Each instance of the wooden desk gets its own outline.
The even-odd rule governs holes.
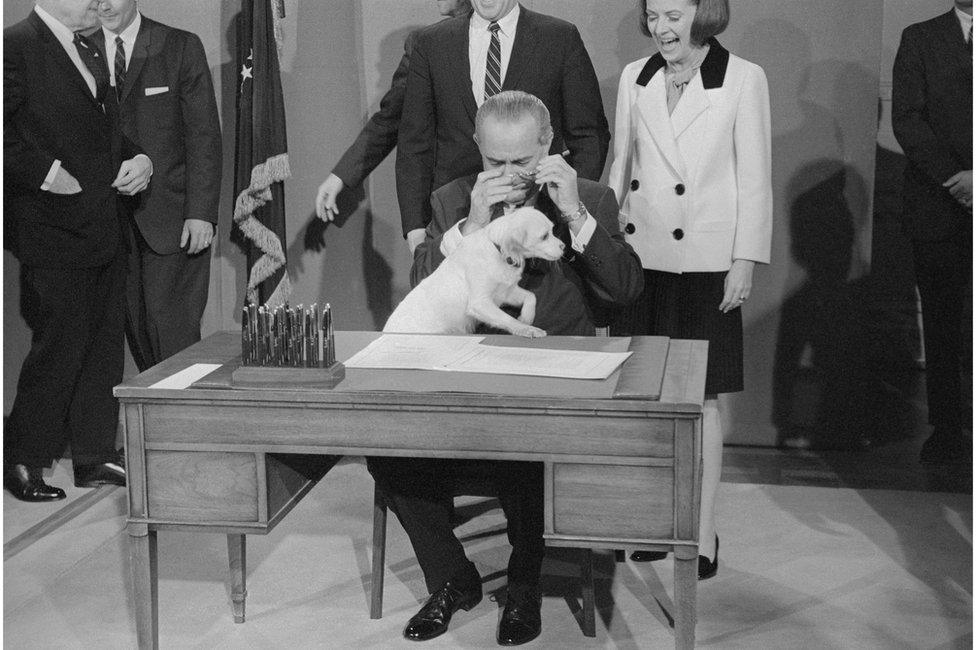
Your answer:
[[[675,560],[674,631],[678,648],[693,648],[696,611],[701,425],[707,343],[636,336],[630,343],[635,352],[619,371],[614,398],[540,397],[477,393],[199,388],[168,390],[148,386],[194,363],[228,363],[240,355],[238,333],[219,332],[114,389],[122,408],[128,476],[128,533],[139,648],[158,647],[156,533],[166,529],[227,534],[232,573],[231,588],[236,621],[244,621],[245,534],[267,534],[334,463],[323,454],[482,458],[537,461],[545,463],[545,533],[547,545],[584,548],[629,548],[673,551]],[[346,360],[379,333],[337,332],[337,358]],[[552,345],[559,337],[538,340]]]

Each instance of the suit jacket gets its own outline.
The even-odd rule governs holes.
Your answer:
[[[903,32],[893,68],[892,123],[895,135],[908,160],[904,186],[904,222],[910,238],[923,240],[937,240],[952,237],[972,216],[948,192],[941,184],[958,171],[973,169],[972,57],[953,9],[935,18],[909,26]]]
[[[383,160],[396,146],[403,106],[405,89],[411,54],[417,33],[412,31],[407,37],[404,44],[404,53],[393,75],[391,86],[381,100],[379,110],[372,115],[353,143],[346,151],[332,171],[348,187],[358,186]]]
[[[396,174],[397,191],[404,234],[411,230],[424,227],[430,219],[430,196],[432,191],[456,178],[481,171],[482,161],[474,139],[474,122],[478,107],[471,89],[468,30],[469,18],[460,17],[439,22],[420,31],[411,56],[398,143]],[[577,28],[571,23],[521,8],[513,47],[502,90],[523,90],[541,99],[549,110],[554,134],[551,152],[557,153],[569,148],[569,161],[582,178],[600,179],[606,158],[610,138],[597,78]]]
[[[620,226],[648,269],[675,272],[721,272],[729,269],[734,258],[766,263],[770,260],[772,213],[770,113],[766,78],[761,68],[729,53],[713,38],[698,74],[691,79],[670,117],[667,110],[664,58],[659,54],[630,63],[621,74],[616,112],[614,157],[608,182],[621,199]]]
[[[141,151],[119,134],[116,108],[111,92],[103,108],[94,98],[85,81],[53,33],[34,11],[24,20],[4,30],[4,224],[9,246],[23,264],[52,268],[85,268],[103,265],[113,259],[122,243],[117,192],[111,185],[122,161]],[[60,159],[62,168],[76,178],[83,190],[74,195],[58,195],[40,189],[54,161]]]
[[[161,24],[143,16],[133,49],[120,101],[120,121],[122,132],[146,151],[154,165],[153,176],[147,189],[134,197],[125,199],[147,244],[158,254],[170,254],[178,251],[184,220],[193,218],[217,224],[222,163],[220,126],[213,85],[202,42],[195,34]],[[104,52],[104,31],[98,30],[92,38]]]
[[[638,258],[618,230],[616,198],[607,186],[580,178],[578,182],[579,197],[596,220],[597,226],[582,254],[572,249],[569,228],[561,218],[559,210],[543,190],[539,193],[535,207],[548,216],[555,225],[554,232],[565,244],[565,253],[561,261],[553,262],[537,259],[527,260],[520,286],[533,292],[538,300],[534,325],[553,335],[594,335],[594,324],[605,325],[610,307],[628,305],[637,299],[643,288],[643,275]],[[471,191],[477,178],[476,174],[452,182],[438,189],[431,198],[433,219],[428,226],[426,239],[415,251],[411,277],[413,287],[435,270],[445,258],[440,248],[444,233],[469,215]]]

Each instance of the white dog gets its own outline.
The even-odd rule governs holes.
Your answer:
[[[565,246],[553,233],[552,224],[546,216],[533,208],[523,207],[490,222],[486,227],[464,237],[456,249],[448,255],[435,271],[419,283],[394,310],[384,328],[383,332],[418,333],[472,333],[478,322],[524,337],[545,337],[545,331],[531,325],[535,317],[536,300],[534,294],[518,286],[526,259],[535,257],[553,261],[560,260]],[[519,319],[515,319],[500,309],[499,304],[520,307]]]

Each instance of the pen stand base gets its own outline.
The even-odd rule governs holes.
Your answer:
[[[245,388],[279,388],[293,390],[309,390],[332,389],[345,378],[345,366],[338,362],[329,367],[323,368],[255,366],[240,366],[231,373],[231,386]]]

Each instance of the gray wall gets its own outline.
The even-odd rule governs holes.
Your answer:
[[[890,79],[890,64],[902,23],[945,11],[951,3],[938,0],[820,0],[737,0],[730,29],[719,39],[733,52],[763,66],[769,79],[772,102],[775,210],[773,264],[758,271],[755,291],[745,312],[747,391],[733,398],[732,441],[759,444],[775,443],[772,370],[777,352],[783,307],[809,277],[809,270],[794,259],[797,201],[830,189],[850,220],[843,254],[851,259],[849,279],[868,273],[871,247],[871,189],[873,184],[879,78]],[[401,54],[407,32],[437,19],[435,4],[429,0],[365,0],[338,2],[287,0],[282,67],[293,178],[286,185],[289,268],[295,289],[293,301],[332,302],[340,329],[378,329],[408,287],[409,256],[401,236],[395,197],[392,156],[372,175],[364,196],[347,199],[340,226],[323,227],[311,212],[315,190],[370,113],[375,110]],[[235,67],[233,61],[237,1],[140,0],[145,14],[201,35],[218,89],[225,146],[225,179],[221,205],[221,229],[212,266],[211,297],[204,323],[205,333],[234,326],[244,296],[243,252],[229,239],[232,190]],[[619,72],[626,63],[651,52],[649,44],[637,31],[632,0],[523,0],[526,7],[569,19],[578,25],[597,70],[607,114],[612,121]],[[9,412],[19,367],[30,339],[18,311],[18,263],[4,252],[4,409]],[[33,4],[24,0],[4,1],[4,26],[20,20]]]

